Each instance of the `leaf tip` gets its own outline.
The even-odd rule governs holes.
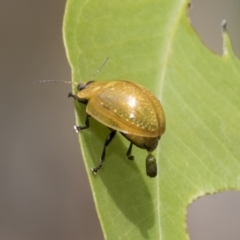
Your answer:
[[[223,54],[224,56],[229,55],[235,55],[233,51],[231,41],[229,35],[227,31],[227,23],[226,19],[224,19],[221,24],[222,31],[223,37]]]
[[[223,33],[226,32],[227,24],[227,23],[226,19],[223,19],[221,25]]]

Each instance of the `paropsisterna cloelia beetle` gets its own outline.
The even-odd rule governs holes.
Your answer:
[[[102,81],[90,81],[81,83],[77,85],[77,94],[69,93],[68,97],[72,97],[78,102],[86,105],[86,120],[84,126],[76,126],[74,127],[77,133],[90,127],[89,116],[106,126],[111,130],[105,141],[99,165],[91,169],[94,174],[104,165],[106,149],[115,136],[116,132],[120,132],[126,139],[130,141],[130,144],[126,154],[129,160],[133,160],[134,158],[131,153],[133,145],[148,151],[148,154],[146,158],[146,174],[150,177],[155,177],[157,174],[157,165],[156,160],[152,153],[156,148],[161,137],[165,130],[165,117],[163,109],[158,99],[146,88],[138,84],[124,80],[119,80],[110,82]]]
[[[148,151],[148,154],[146,158],[146,174],[150,177],[155,177],[157,174],[157,165],[156,160],[152,153],[155,150],[162,135],[165,131],[165,115],[159,100],[147,89],[139,84],[124,80],[118,80],[109,82],[103,81],[95,81],[91,80],[83,83],[77,84],[77,94],[69,93],[68,97],[72,97],[78,102],[86,105],[86,118],[84,126],[75,126],[74,128],[77,133],[90,127],[89,118],[90,116],[110,129],[110,133],[107,137],[105,141],[99,165],[91,169],[95,175],[103,165],[105,160],[106,149],[115,136],[118,131],[130,142],[126,155],[129,160],[133,160],[132,149],[133,145]],[[59,82],[70,83],[72,82],[64,81],[46,80],[35,82]],[[98,73],[108,60],[108,57],[100,68],[95,72],[94,77]]]

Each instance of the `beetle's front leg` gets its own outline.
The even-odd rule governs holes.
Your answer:
[[[79,131],[89,128],[90,124],[89,123],[89,119],[90,115],[88,115],[86,116],[85,125],[83,126],[76,126],[75,124],[74,129],[76,133],[79,133]]]
[[[85,124],[84,126],[76,126],[75,124],[74,129],[77,134],[78,132],[79,134],[79,131],[89,128],[89,117],[91,116],[87,115],[86,117]],[[68,95],[68,97],[71,97],[75,99],[73,100],[80,101],[78,97],[72,93],[70,92]]]
[[[72,93],[71,92],[68,94],[68,98],[71,97],[75,99],[73,100],[78,100],[78,97]]]

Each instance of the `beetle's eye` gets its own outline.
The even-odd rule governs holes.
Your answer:
[[[77,90],[79,91],[83,90],[86,86],[86,84],[84,83],[79,83],[77,86]]]
[[[86,83],[79,83],[77,86],[77,90],[80,91],[84,89],[90,84],[95,81],[90,81]]]

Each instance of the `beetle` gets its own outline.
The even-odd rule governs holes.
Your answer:
[[[77,85],[77,94],[69,93],[68,97],[71,97],[78,102],[86,105],[86,116],[85,125],[81,126],[75,126],[74,129],[77,132],[90,128],[89,117],[93,118],[110,129],[110,133],[106,138],[102,152],[99,165],[91,169],[95,175],[105,162],[106,149],[115,136],[118,131],[130,142],[126,155],[129,160],[133,160],[132,147],[134,145],[142,149],[146,149],[148,152],[146,159],[146,174],[150,177],[155,177],[157,174],[157,165],[156,160],[152,153],[155,150],[162,135],[165,131],[165,114],[160,102],[148,89],[136,83],[125,80],[117,80],[108,82],[104,81],[95,81],[91,80]]]

